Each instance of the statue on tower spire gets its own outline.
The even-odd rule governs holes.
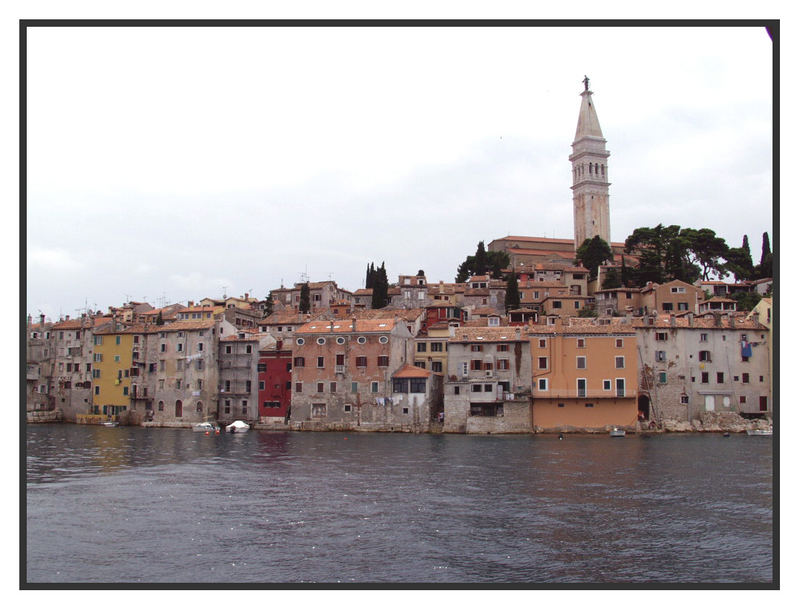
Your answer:
[[[589,89],[589,80],[588,76],[585,75],[583,82],[585,86],[585,91],[588,91]]]

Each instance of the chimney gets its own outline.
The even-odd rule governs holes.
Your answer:
[[[516,339],[521,339],[521,329],[522,328],[518,327],[515,329]]]
[[[69,321],[70,317],[69,315],[66,315],[65,318],[66,321]]]
[[[632,321],[632,314],[630,310],[627,310],[625,314],[624,320],[626,325],[630,325]]]
[[[357,318],[353,317],[351,323],[352,321],[352,331],[355,332],[356,328],[356,319]]]
[[[752,314],[752,318],[756,324],[759,324],[759,312],[757,311],[753,311]]]
[[[670,327],[675,328],[676,326],[676,318],[674,314],[670,314],[669,321],[670,323]]]
[[[45,323],[45,316],[46,315],[42,314],[40,316],[40,323],[43,327]]]
[[[694,313],[690,312],[687,315],[688,322],[688,326],[691,327],[693,326]]]
[[[27,319],[27,328],[30,328],[32,325],[32,315],[28,314]]]
[[[247,301],[249,297],[249,293],[246,292],[244,295],[244,300]]]
[[[187,307],[191,307],[190,308],[194,306],[194,302],[192,300],[188,300],[190,301],[187,301]]]

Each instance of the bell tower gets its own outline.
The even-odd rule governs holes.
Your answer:
[[[589,89],[589,80],[586,76],[583,81],[584,87],[576,132],[572,147],[573,151],[569,158],[572,164],[573,183],[571,188],[573,193],[575,250],[587,239],[598,235],[610,245],[610,222],[608,168],[607,159],[610,154],[607,150],[592,98],[592,93]]]

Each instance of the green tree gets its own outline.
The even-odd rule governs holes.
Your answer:
[[[621,279],[621,275],[618,269],[613,267],[607,270],[602,283],[602,289],[620,288],[622,285]]]
[[[487,273],[489,266],[488,258],[483,241],[480,241],[476,251],[474,265],[474,275],[484,275]]]
[[[374,288],[374,284],[376,271],[374,266],[374,262],[367,265],[365,281],[365,288],[370,289]]]
[[[375,269],[372,299],[372,309],[380,309],[384,307],[388,304],[388,291],[389,285],[384,263],[383,261],[381,267],[376,270]]]
[[[726,269],[732,273],[737,281],[755,279],[755,268],[753,264],[747,235],[743,236],[742,246],[739,248],[730,248],[726,257]]]
[[[762,236],[762,253],[759,265],[757,266],[756,275],[760,278],[773,278],[773,255],[770,248],[770,240],[767,232],[764,232]]]
[[[758,304],[762,296],[755,292],[739,291],[733,295],[733,299],[735,299],[737,303],[737,310],[743,312],[749,312]]]
[[[622,287],[630,287],[630,273],[626,265],[625,258],[623,254],[621,257],[620,282]]]
[[[679,225],[664,226],[660,224],[652,228],[644,227],[638,228],[625,240],[625,253],[635,253],[639,264],[630,272],[631,280],[635,285],[642,286],[648,282],[662,283],[670,280],[677,279],[691,283],[699,277],[701,270],[693,261],[690,248],[691,239],[695,238],[694,234],[683,233]]]
[[[510,258],[507,252],[499,251],[488,251],[487,255],[489,266],[489,273],[492,278],[499,279],[503,278],[504,276],[503,270],[509,268],[510,264]]]
[[[590,305],[584,305],[584,307],[577,313],[577,317],[584,318],[593,318],[597,316],[597,313],[595,307]]]
[[[159,326],[163,325],[164,323],[162,313],[159,309],[159,312],[158,312],[155,324]]]
[[[310,312],[310,290],[308,281],[301,286],[300,298],[299,303],[299,312],[305,314]]]
[[[717,236],[713,230],[706,228],[696,230],[687,228],[680,231],[680,237],[685,241],[681,246],[690,256],[694,264],[700,266],[703,280],[708,280],[710,273],[714,273],[719,277],[725,276],[726,266],[725,260],[728,254],[729,249],[724,239]],[[678,254],[682,261],[685,256],[682,252]]]
[[[600,236],[594,236],[593,238],[585,240],[577,250],[575,264],[581,263],[589,272],[589,280],[593,280],[597,277],[598,267],[607,261],[613,260],[613,253],[608,243],[603,240]]]
[[[512,271],[509,275],[506,286],[505,301],[506,314],[511,310],[519,309],[520,305],[520,296],[517,278],[515,273]]]
[[[508,253],[500,251],[486,251],[483,247],[483,242],[480,242],[475,255],[468,255],[464,261],[458,266],[455,282],[461,283],[466,282],[472,275],[483,275],[487,273],[493,278],[498,279],[503,278],[503,270],[509,267],[510,263],[510,258]],[[485,257],[486,264],[481,272],[479,258]],[[479,254],[483,248],[483,255]]]
[[[271,315],[274,311],[274,300],[273,293],[274,292],[270,291],[265,302],[264,309],[264,313],[265,317]]]

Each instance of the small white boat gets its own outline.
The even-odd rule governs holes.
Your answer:
[[[610,437],[625,437],[626,433],[625,430],[621,429],[617,427],[613,427],[609,432]]]
[[[210,422],[201,422],[193,425],[192,430],[196,432],[202,432],[210,434],[220,432],[220,427]]]
[[[772,429],[771,428],[767,429],[748,429],[746,432],[748,436],[772,436]]]
[[[111,428],[120,426],[118,422],[110,421],[102,422],[103,426]]]
[[[250,427],[247,423],[240,420],[238,420],[225,427],[227,432],[234,433],[240,432],[244,432],[249,431]]]

